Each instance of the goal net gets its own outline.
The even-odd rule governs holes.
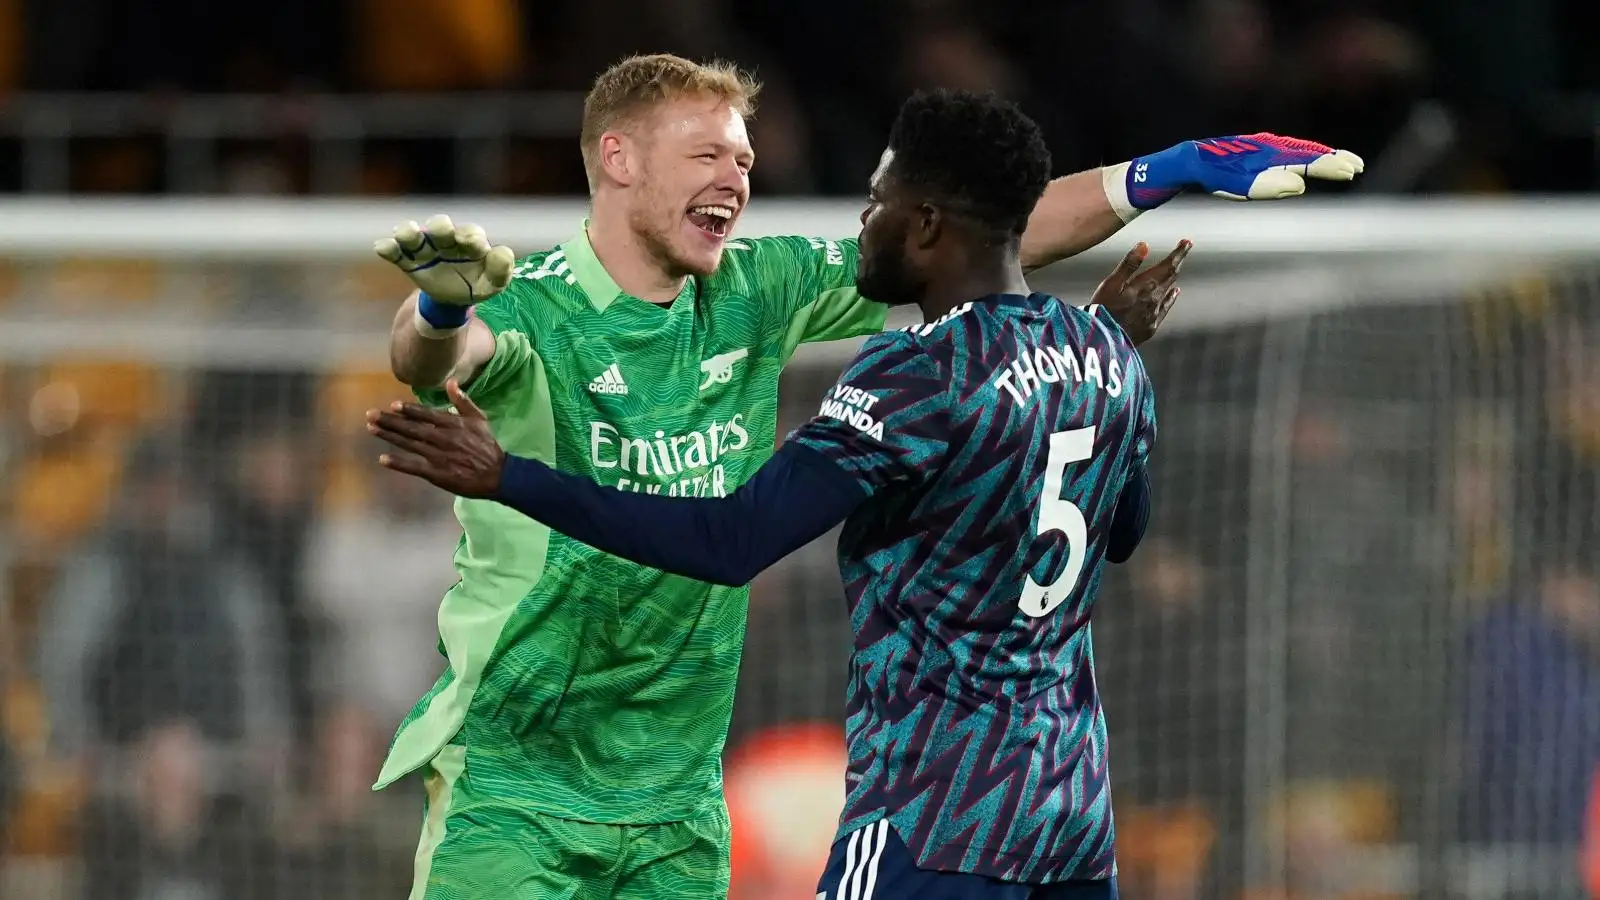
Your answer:
[[[1195,239],[1178,311],[1144,354],[1160,398],[1154,510],[1146,546],[1107,577],[1095,629],[1097,670],[1108,713],[1123,889],[1160,898],[1324,897],[1582,898],[1597,877],[1600,751],[1600,321],[1599,206],[1548,203],[1296,204],[1181,204],[1140,220],[1106,246],[1035,276],[1034,287],[1083,298],[1134,240],[1148,240],[1156,257],[1184,237]],[[370,238],[431,211],[393,203],[200,201],[177,204],[16,202],[0,228],[1,640],[0,895],[39,898],[122,895],[134,881],[197,897],[401,897],[410,881],[421,806],[415,785],[374,795],[368,789],[394,724],[440,669],[433,622],[458,530],[444,496],[375,467],[361,411],[405,394],[386,372],[386,331],[404,282],[368,257]],[[728,759],[738,900],[811,898],[842,796],[837,740],[849,640],[830,539],[824,538],[758,580]],[[455,200],[447,210],[523,252],[565,239],[584,213],[579,204]],[[784,378],[782,428],[803,422],[852,350],[848,343],[804,348]],[[847,204],[769,202],[752,209],[743,233],[854,234],[856,210]]]

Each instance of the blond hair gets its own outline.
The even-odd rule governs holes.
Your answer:
[[[760,84],[748,73],[729,62],[718,60],[702,64],[671,54],[634,55],[617,63],[598,76],[585,99],[580,137],[582,153],[591,191],[597,183],[600,166],[598,154],[601,135],[665,103],[684,97],[712,97],[726,101],[740,116],[748,118],[754,114]]]

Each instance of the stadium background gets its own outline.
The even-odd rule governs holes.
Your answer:
[[[1196,238],[1182,308],[1146,355],[1162,398],[1154,532],[1134,563],[1108,577],[1095,643],[1111,727],[1125,890],[1151,899],[1600,897],[1600,587],[1594,563],[1600,476],[1600,209],[1584,197],[1600,185],[1600,68],[1577,0],[925,2],[366,0],[237,5],[166,0],[0,0],[0,191],[0,327],[0,897],[158,899],[399,897],[409,880],[418,816],[414,792],[367,792],[391,726],[436,670],[430,616],[446,585],[455,525],[441,496],[374,469],[358,413],[399,393],[382,364],[385,323],[406,286],[364,255],[394,219],[448,211],[527,251],[572,229],[583,178],[574,142],[582,88],[604,64],[635,50],[725,55],[757,68],[769,87],[758,123],[753,227],[845,235],[898,99],[912,86],[994,87],[1020,100],[1045,126],[1061,173],[1197,137],[1271,128],[1360,151],[1369,171],[1348,195],[1270,208],[1178,203],[1039,283],[1084,292],[1133,239]],[[758,582],[729,758],[738,900],[809,900],[840,796],[837,732],[847,641],[829,542],[819,542]],[[849,347],[806,354],[785,380],[785,428],[807,416]],[[1449,205],[1458,194],[1495,194],[1493,206]]]

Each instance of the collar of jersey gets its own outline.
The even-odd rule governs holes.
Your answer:
[[[972,302],[999,305],[1030,307],[1039,305],[1041,295],[1037,292],[1027,294],[991,294],[978,298]]]
[[[602,312],[619,298],[633,299],[640,303],[649,303],[633,297],[622,290],[601,264],[593,249],[588,236],[590,220],[585,218],[576,236],[561,246],[573,274],[596,310]],[[687,279],[683,290],[675,300],[673,305],[686,294],[693,295],[695,285],[692,277]],[[647,304],[665,310],[665,304]]]

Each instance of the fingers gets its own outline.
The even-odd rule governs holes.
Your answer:
[[[1141,241],[1136,244],[1125,256],[1106,280],[1115,283],[1125,282],[1136,273],[1147,257],[1149,249],[1147,244]]]
[[[391,412],[416,422],[441,428],[454,428],[459,426],[459,420],[457,416],[449,412],[424,406],[414,403],[405,402],[392,405]]]
[[[1319,157],[1306,166],[1304,175],[1314,178],[1336,181],[1351,181],[1364,171],[1364,161],[1356,154],[1342,150],[1335,150]]]
[[[457,380],[449,379],[445,386],[447,395],[461,417],[466,418],[487,419],[486,415],[475,403],[472,399],[465,394]]]
[[[465,224],[455,229],[453,237],[457,251],[457,255],[475,259],[484,257],[491,250],[486,233],[482,227],[474,224]]]
[[[415,404],[398,402],[391,405],[387,411],[368,410],[366,416],[369,426],[378,426],[433,443],[439,443],[434,439],[439,432],[455,430],[462,427],[460,418],[452,413],[432,409]]]
[[[460,388],[458,383],[452,380],[448,383],[456,386],[453,392],[447,391],[461,415],[410,403],[395,402],[387,411],[367,410],[366,417],[369,431],[376,435],[381,430],[391,432],[434,446],[442,446],[439,438],[442,433],[460,429],[464,418],[487,419],[486,415]]]
[[[451,251],[452,256],[473,259],[484,258],[491,250],[485,230],[476,224],[455,225],[449,216],[441,214],[430,218],[425,227],[426,236],[440,252]]]
[[[1182,239],[1172,252],[1157,265],[1170,267],[1172,274],[1176,275],[1193,246],[1193,242],[1187,239]]]
[[[395,228],[391,237],[374,242],[373,250],[381,258],[392,263],[424,256],[424,263],[438,253],[456,260],[467,259],[471,260],[486,259],[486,273],[498,291],[509,282],[515,259],[514,253],[507,247],[491,247],[483,227],[472,224],[456,225],[448,215],[439,214],[430,218],[421,227],[414,221],[403,222]]]
[[[1119,271],[1125,271],[1130,274],[1137,271],[1147,257],[1150,248],[1145,242],[1140,241],[1132,248],[1119,265]]]
[[[432,448],[421,442],[396,432],[385,429],[379,426],[369,426],[369,432],[379,439],[403,451],[420,460],[430,460],[432,454],[439,452],[436,448]]]
[[[502,290],[509,284],[515,263],[515,254],[508,246],[497,246],[486,252],[484,274],[490,285],[497,292]]]
[[[432,481],[432,469],[428,462],[422,458],[406,454],[383,453],[378,460],[381,465],[388,469]]]
[[[1176,277],[1180,270],[1183,263],[1193,246],[1193,242],[1184,238],[1168,255],[1155,265],[1141,273],[1138,277],[1142,283],[1159,282],[1167,282]]]
[[[413,258],[424,242],[421,229],[415,221],[407,221],[395,226],[391,237],[378,240],[373,245],[374,252],[381,258],[392,263],[398,263],[403,258]]]
[[[1364,171],[1364,162],[1358,155],[1342,150],[1334,150],[1319,156],[1307,163],[1273,167],[1258,174],[1250,185],[1247,198],[1225,192],[1216,192],[1218,196],[1239,200],[1276,200],[1303,195],[1307,190],[1306,178],[1349,182]]]
[[[378,413],[370,410],[367,421],[367,429],[369,433],[397,447],[415,453],[427,455],[433,445],[433,437],[437,429],[425,424],[407,419],[395,413]]]
[[[435,248],[442,251],[454,249],[457,243],[457,230],[453,222],[448,215],[439,214],[429,218],[425,224],[423,230]]]
[[[394,230],[392,238],[405,256],[412,256],[424,246],[424,237],[421,227],[414,221],[409,220],[397,226]]]
[[[1174,305],[1181,293],[1181,288],[1175,285],[1164,294],[1158,304],[1156,312],[1155,321],[1159,324],[1166,316]]]

